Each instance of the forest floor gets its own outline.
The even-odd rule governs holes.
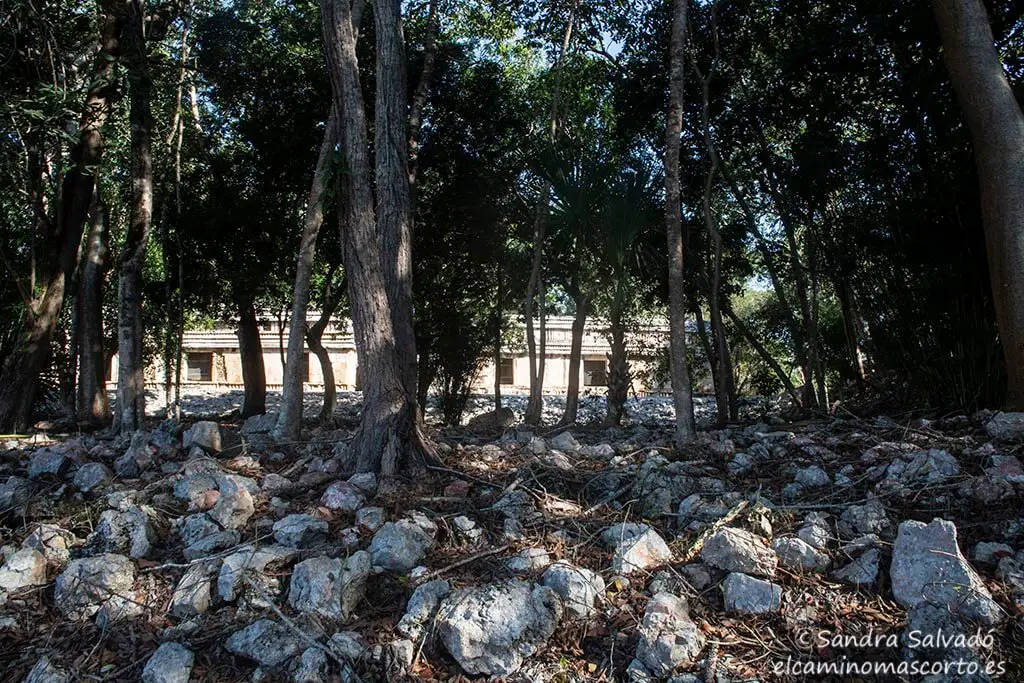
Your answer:
[[[633,405],[634,421],[624,428],[510,429],[488,435],[461,428],[432,430],[445,466],[392,480],[344,474],[341,464],[359,411],[356,399],[345,396],[333,424],[312,430],[304,443],[277,444],[265,433],[272,420],[256,417],[243,424],[217,409],[125,436],[39,434],[0,443],[0,681],[384,681],[388,680],[675,681],[920,680],[919,672],[941,674],[930,681],[1024,679],[1024,415],[986,413],[929,420],[833,418],[792,423],[752,412],[741,426],[705,431],[685,454],[670,449],[670,418],[660,398]],[[585,419],[601,414],[599,401],[586,408]]]

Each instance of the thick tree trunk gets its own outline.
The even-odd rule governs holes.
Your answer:
[[[129,226],[122,255],[119,284],[118,329],[118,355],[119,363],[117,408],[119,429],[124,432],[139,429],[145,416],[145,402],[142,309],[142,280],[145,257],[152,221],[153,191],[153,175],[151,145],[152,117],[150,107],[151,83],[148,69],[143,6],[139,0],[128,0],[125,5],[125,57],[130,87],[130,119],[132,158],[132,188]]]
[[[79,283],[78,297],[76,302],[79,333],[79,353],[76,410],[78,422],[90,425],[98,425],[109,420],[109,408],[105,382],[105,359],[102,310],[104,277],[109,265],[109,234],[107,228],[106,208],[97,195],[90,210],[90,225]]]
[[[244,395],[241,413],[242,418],[266,413],[266,379],[259,325],[253,301],[238,301],[239,326],[237,332],[244,387]],[[301,365],[297,361],[293,365]]]
[[[576,311],[572,326],[569,365],[569,373],[566,397],[566,406],[561,421],[562,425],[575,424],[578,415],[580,384],[580,371],[582,356],[582,345],[584,332],[591,301],[591,296],[588,294],[576,297]]]
[[[664,160],[665,172],[666,215],[669,269],[669,311],[671,379],[675,412],[675,442],[678,448],[693,440],[696,435],[692,396],[686,350],[685,301],[683,270],[684,264],[680,185],[680,139],[682,127],[685,78],[685,37],[687,13],[687,0],[675,0],[671,39],[670,83]]]
[[[116,57],[120,54],[121,23],[112,1],[102,3],[100,50],[94,62],[94,76],[86,98],[86,104],[79,126],[79,140],[71,152],[71,163],[62,181],[61,202],[55,231],[50,241],[54,248],[41,293],[26,315],[24,327],[18,346],[6,359],[0,379],[0,430],[7,432],[27,430],[39,383],[39,374],[49,353],[50,345],[64,299],[66,285],[76,265],[84,224],[92,198],[96,172],[102,160],[103,150],[102,128],[109,114],[114,89],[113,74]]]
[[[333,106],[328,116],[310,190],[308,195],[303,229],[301,237],[292,300],[292,323],[289,329],[287,348],[287,358],[300,358],[303,354],[303,338],[307,315],[311,276],[315,258],[317,237],[323,219],[325,184],[329,174],[331,161],[337,142],[337,116]],[[300,437],[302,423],[303,397],[302,369],[296,362],[285,366],[280,409],[274,433],[279,439],[296,440]],[[321,357],[311,345],[311,349]]]
[[[413,297],[412,242],[408,128],[405,43],[401,14],[401,0],[378,0],[374,4],[377,66],[375,120],[376,216],[382,262],[395,337],[396,359],[406,394],[411,398],[416,396],[416,348],[413,324]]]
[[[332,88],[333,105],[338,113],[339,136],[347,172],[340,177],[340,194],[344,199],[340,220],[343,261],[348,279],[354,334],[361,366],[364,404],[360,426],[350,445],[350,466],[357,470],[392,474],[406,466],[414,452],[431,457],[430,447],[418,429],[415,393],[410,394],[404,373],[408,370],[408,363],[397,346],[389,297],[389,279],[399,278],[399,272],[385,269],[378,240],[371,183],[366,117],[360,83],[351,10],[346,0],[322,0],[325,45]],[[398,268],[398,259],[388,259],[389,268]],[[398,236],[391,236],[389,243],[399,245]],[[407,185],[407,174],[401,179]]]
[[[981,189],[982,213],[995,311],[1007,372],[1007,408],[1024,411],[1024,117],[1000,62],[982,0],[935,0],[934,5],[948,68],[955,91],[971,133]]]

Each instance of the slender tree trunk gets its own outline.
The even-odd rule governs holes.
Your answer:
[[[670,52],[671,56],[669,97],[664,162],[665,169],[666,225],[668,244],[669,276],[669,311],[671,379],[675,412],[675,443],[680,448],[695,438],[696,430],[686,350],[685,301],[683,270],[684,266],[680,182],[680,139],[682,127],[685,78],[685,39],[687,12],[687,0],[675,0],[674,7]]]
[[[95,176],[102,160],[103,148],[102,128],[109,114],[114,88],[114,61],[120,53],[121,22],[112,1],[102,3],[100,50],[94,62],[94,75],[86,99],[86,104],[79,126],[79,139],[72,150],[70,166],[62,181],[61,200],[55,231],[50,242],[54,246],[50,264],[41,293],[29,308],[18,345],[7,357],[0,375],[0,430],[8,432],[28,429],[39,384],[39,374],[49,353],[50,345],[64,299],[66,285],[76,265],[84,224],[92,198]]]
[[[142,309],[142,277],[152,220],[153,192],[153,175],[151,145],[152,117],[150,107],[151,88],[144,25],[144,10],[141,0],[127,0],[125,7],[125,59],[130,87],[130,116],[132,159],[132,189],[129,227],[122,256],[119,284],[118,347],[119,371],[117,408],[119,429],[124,432],[139,429],[145,416],[145,402]]]
[[[575,424],[578,415],[580,384],[580,372],[583,336],[592,296],[585,294],[576,296],[576,311],[572,326],[569,365],[569,374],[566,398],[566,406],[561,421],[562,425]]]
[[[418,173],[420,141],[423,111],[426,105],[435,69],[439,23],[437,0],[429,0],[427,24],[424,40],[423,68],[409,108],[409,177],[411,213],[415,216],[417,177]]]
[[[315,257],[317,236],[323,220],[325,184],[329,174],[331,161],[337,142],[337,116],[333,105],[328,116],[307,202],[303,229],[301,237],[292,300],[292,324],[289,329],[287,348],[287,358],[299,358],[303,353],[303,336],[308,309],[310,283]],[[300,437],[302,422],[303,398],[302,370],[296,362],[285,366],[280,410],[274,432],[278,438],[295,441]]]
[[[610,319],[609,333],[610,345],[608,383],[608,391],[606,403],[606,414],[604,422],[605,426],[619,426],[626,413],[625,408],[630,380],[624,327],[622,323],[621,311],[613,309]]]
[[[984,6],[980,0],[933,0],[942,40],[946,62],[956,94],[971,134],[981,190],[982,213],[995,311],[1007,374],[1006,407],[1012,410],[1024,410],[1024,117],[1000,62]]]
[[[716,356],[715,349],[710,340],[707,327],[699,301],[695,301],[692,309],[694,314],[697,336],[707,359],[713,385],[717,387],[718,368],[717,366],[718,360]]]
[[[321,0],[324,26],[324,38],[334,105],[338,114],[339,138],[347,171],[340,179],[340,194],[345,199],[340,221],[343,261],[348,279],[354,334],[362,368],[364,406],[360,426],[350,445],[350,465],[358,471],[370,471],[391,474],[406,466],[414,452],[434,460],[429,444],[418,429],[415,393],[409,393],[405,374],[409,368],[408,359],[397,345],[389,296],[389,281],[400,277],[397,253],[389,254],[386,270],[378,240],[371,181],[366,118],[359,75],[351,10],[346,0]],[[388,243],[397,247],[401,236],[390,236]],[[398,228],[400,221],[390,219],[385,225]],[[407,168],[401,180],[408,189]],[[384,77],[385,82],[395,84],[397,79]]]
[[[80,333],[76,411],[78,421],[90,425],[105,423],[110,417],[105,381],[105,359],[102,309],[104,276],[109,267],[109,234],[107,228],[106,207],[97,195],[90,210],[90,228],[81,272],[77,302],[77,316]]]
[[[724,311],[739,332],[751,345],[764,362],[771,367],[789,395],[793,400],[796,407],[801,408],[801,396],[788,374],[771,354],[758,338],[730,307],[726,306]]]
[[[494,380],[493,384],[494,392],[494,408],[496,412],[502,408],[501,379],[503,303],[503,270],[500,261],[496,270],[496,281],[495,304],[493,316],[493,335],[494,345],[493,350]]]
[[[843,322],[844,333],[850,365],[850,377],[861,383],[867,379],[861,352],[860,341],[861,325],[854,299],[854,294],[847,277],[840,277],[834,280],[832,284],[838,298]]]
[[[329,354],[322,344],[322,337],[340,303],[339,291],[345,287],[344,279],[338,288],[332,285],[335,270],[333,266],[328,273],[322,300],[320,318],[306,331],[306,341],[310,349],[316,356],[320,364],[324,382],[324,398],[318,421],[321,424],[327,423],[333,415],[336,403],[336,385],[333,370],[333,365]]]
[[[238,337],[244,387],[244,396],[240,417],[245,418],[266,413],[266,379],[259,325],[253,301],[239,301],[237,305],[239,317]],[[293,364],[299,365],[298,361]]]

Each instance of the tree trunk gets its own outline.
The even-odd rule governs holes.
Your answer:
[[[80,335],[76,410],[78,422],[90,425],[97,425],[106,422],[110,417],[105,381],[105,359],[102,310],[104,277],[109,265],[109,234],[107,228],[106,208],[97,195],[90,210],[90,225],[80,278],[77,305],[77,317]]]
[[[26,430],[30,423],[31,413],[38,389],[39,375],[46,358],[64,299],[66,285],[76,265],[82,234],[82,227],[91,204],[96,173],[102,160],[103,150],[102,128],[109,114],[114,88],[113,70],[120,48],[121,21],[111,1],[102,3],[100,50],[94,62],[94,75],[86,97],[86,103],[79,126],[79,139],[72,150],[70,166],[62,181],[60,210],[51,243],[54,247],[44,285],[39,296],[26,314],[24,326],[18,346],[7,356],[0,377],[0,430],[7,432]]]
[[[569,365],[569,373],[566,397],[566,406],[560,424],[565,425],[574,424],[577,419],[579,403],[580,381],[580,372],[583,337],[591,300],[591,295],[576,296],[576,311],[572,326]]]
[[[239,301],[237,305],[239,317],[239,326],[237,332],[244,387],[244,396],[240,417],[245,418],[266,413],[266,380],[260,331],[253,301]],[[300,365],[296,361],[293,365]]]
[[[150,108],[151,84],[148,67],[143,6],[139,0],[127,0],[125,7],[125,59],[130,87],[130,118],[132,161],[131,204],[129,226],[122,255],[119,284],[118,327],[118,426],[122,433],[139,429],[145,416],[145,401],[142,310],[142,280],[145,257],[152,221],[153,191],[153,175],[151,145],[152,116]]]
[[[758,338],[735,313],[730,306],[725,306],[725,312],[742,336],[747,339],[758,355],[770,366],[793,400],[796,407],[802,411],[800,394],[789,376]]]
[[[861,325],[854,299],[854,293],[847,277],[835,278],[832,284],[840,304],[844,333],[850,365],[850,377],[854,379],[861,385],[866,379],[866,374],[860,344]]]
[[[696,438],[696,430],[686,350],[685,307],[684,280],[683,276],[684,260],[680,190],[680,139],[682,127],[685,78],[685,38],[687,11],[687,0],[675,0],[671,40],[670,84],[664,160],[665,172],[666,215],[669,269],[669,311],[671,379],[675,412],[675,444],[680,447]]]
[[[407,396],[413,399],[416,395],[416,347],[413,323],[413,282],[409,155],[408,103],[407,99],[405,43],[401,14],[401,0],[378,0],[374,4],[377,63],[375,121],[376,217],[383,269],[392,319],[398,368]]]
[[[980,0],[934,0],[934,7],[940,30],[948,70],[971,134],[981,190],[982,213],[995,311],[1007,374],[1006,407],[1012,410],[1024,410],[1024,117],[997,54],[984,6]]]
[[[606,403],[606,409],[605,426],[619,426],[626,413],[625,404],[628,396],[629,380],[629,370],[625,340],[625,332],[620,313],[613,310],[610,320],[609,334],[610,338],[610,345],[608,383],[608,391]]]
[[[344,199],[340,222],[343,261],[348,279],[354,334],[362,372],[363,408],[360,426],[349,447],[350,466],[356,470],[393,474],[407,465],[414,452],[433,459],[429,444],[418,429],[415,394],[410,394],[403,373],[410,367],[397,346],[389,297],[389,281],[399,278],[397,258],[388,259],[389,270],[385,269],[377,236],[368,153],[367,125],[360,82],[351,11],[347,0],[321,0],[324,28],[324,40],[332,89],[333,105],[338,113],[339,136],[347,172],[340,177],[340,194]],[[398,245],[398,236],[391,236],[389,243]],[[397,226],[398,221],[387,221],[386,225]],[[407,185],[407,174],[401,179]]]
[[[312,325],[306,333],[306,341],[310,349],[316,356],[320,364],[324,382],[324,399],[318,419],[319,424],[326,424],[333,415],[336,403],[336,385],[333,370],[333,365],[328,353],[322,344],[322,337],[329,324],[330,320],[340,303],[339,290],[345,286],[343,281],[339,287],[331,286],[335,270],[333,266],[328,273],[322,301],[320,318]]]
[[[328,116],[310,190],[308,195],[303,229],[300,241],[298,260],[292,299],[292,324],[289,329],[287,352],[288,358],[297,358],[303,355],[303,336],[307,316],[311,274],[315,259],[317,235],[323,220],[325,184],[329,174],[331,161],[337,141],[337,131],[336,110],[332,107]],[[275,428],[275,434],[280,440],[299,440],[302,425],[303,397],[302,368],[294,362],[286,365],[284,374],[280,410]],[[324,359],[311,347],[323,364]]]
[[[542,390],[544,354],[543,348],[538,358],[537,343],[534,332],[534,307],[538,297],[538,292],[542,290],[542,262],[550,189],[550,184],[544,180],[541,189],[541,194],[536,211],[534,231],[534,248],[530,274],[524,306],[524,315],[530,377],[528,402],[524,419],[525,423],[535,425],[539,423],[542,415]],[[541,311],[541,334],[544,335],[543,322],[543,296],[539,304]]]
[[[501,379],[503,305],[503,269],[500,260],[496,270],[496,282],[495,303],[493,315],[493,335],[494,345],[493,350],[494,380],[493,384],[494,392],[494,408],[496,412],[502,408]]]

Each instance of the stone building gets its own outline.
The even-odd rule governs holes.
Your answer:
[[[209,330],[184,332],[183,387],[219,389],[239,389],[243,387],[241,359],[237,334],[232,327],[224,326]],[[663,355],[667,344],[667,325],[651,323],[630,336],[630,360],[634,391],[638,393],[665,391],[664,383],[656,379],[656,359]],[[572,318],[555,316],[547,319],[544,390],[549,393],[564,392],[568,384]],[[357,390],[359,385],[358,359],[350,322],[343,319],[331,323],[323,335],[322,344],[329,353],[338,390]],[[610,349],[603,326],[591,323],[584,331],[580,372],[580,386],[582,392],[601,393],[605,392],[607,359]],[[260,324],[267,389],[280,390],[283,380],[283,346],[287,346],[288,326],[282,330],[276,320],[263,319]],[[503,390],[511,394],[529,392],[529,360],[526,352],[524,327],[519,324],[519,335],[507,335],[520,340],[516,347],[504,349],[498,370]],[[305,382],[312,390],[323,385],[322,371],[316,356],[307,350],[302,360]],[[492,391],[496,369],[492,359],[483,364],[473,386],[482,394]],[[147,373],[147,382],[156,385],[162,383],[163,368],[155,365]],[[110,379],[117,380],[117,356],[111,364]],[[316,319],[318,313],[310,312],[310,320]]]

